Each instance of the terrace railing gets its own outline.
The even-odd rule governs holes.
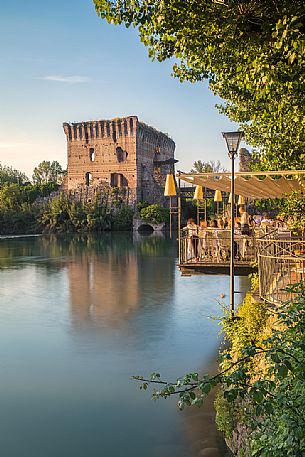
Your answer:
[[[278,304],[282,303],[294,297],[294,295],[286,290],[288,285],[296,283],[305,278],[305,240],[300,238],[293,238],[289,232],[278,232],[257,240],[258,275],[259,273],[259,292],[260,298],[269,303]]]
[[[194,263],[209,264],[225,264],[229,265],[230,259],[230,230],[205,229],[197,236],[191,236],[187,230],[181,230],[180,234],[179,251],[179,265],[189,265]],[[235,247],[234,252],[236,263],[248,265],[256,258],[256,235],[249,236],[235,234]]]

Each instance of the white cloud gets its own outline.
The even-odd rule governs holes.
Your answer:
[[[50,75],[46,76],[37,78],[40,79],[50,81],[60,82],[73,84],[80,83],[85,83],[91,81],[91,78],[90,78],[86,76],[72,75],[68,76],[60,75]]]

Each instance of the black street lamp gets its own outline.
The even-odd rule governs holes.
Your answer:
[[[234,266],[235,249],[234,248],[234,221],[235,203],[234,168],[234,161],[238,154],[238,150],[240,142],[243,136],[243,132],[239,131],[240,132],[223,132],[222,134],[225,140],[227,145],[229,158],[231,159],[231,241],[230,245],[231,250],[230,255],[230,317],[233,318],[234,316]]]

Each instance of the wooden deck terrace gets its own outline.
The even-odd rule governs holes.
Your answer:
[[[187,264],[183,264],[179,263],[178,266],[183,276],[196,275],[230,275],[230,264],[228,261],[215,263],[216,262],[205,262],[188,262]],[[235,265],[234,272],[235,276],[247,276],[251,273],[258,271],[256,267],[252,265],[250,261],[240,261],[236,260]]]

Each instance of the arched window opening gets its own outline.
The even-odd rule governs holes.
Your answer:
[[[89,172],[87,172],[85,176],[86,185],[89,186],[91,184],[92,180],[92,178],[93,178],[91,173]]]
[[[91,161],[93,162],[95,158],[95,152],[94,148],[90,148],[89,151],[89,155],[90,161]]]

